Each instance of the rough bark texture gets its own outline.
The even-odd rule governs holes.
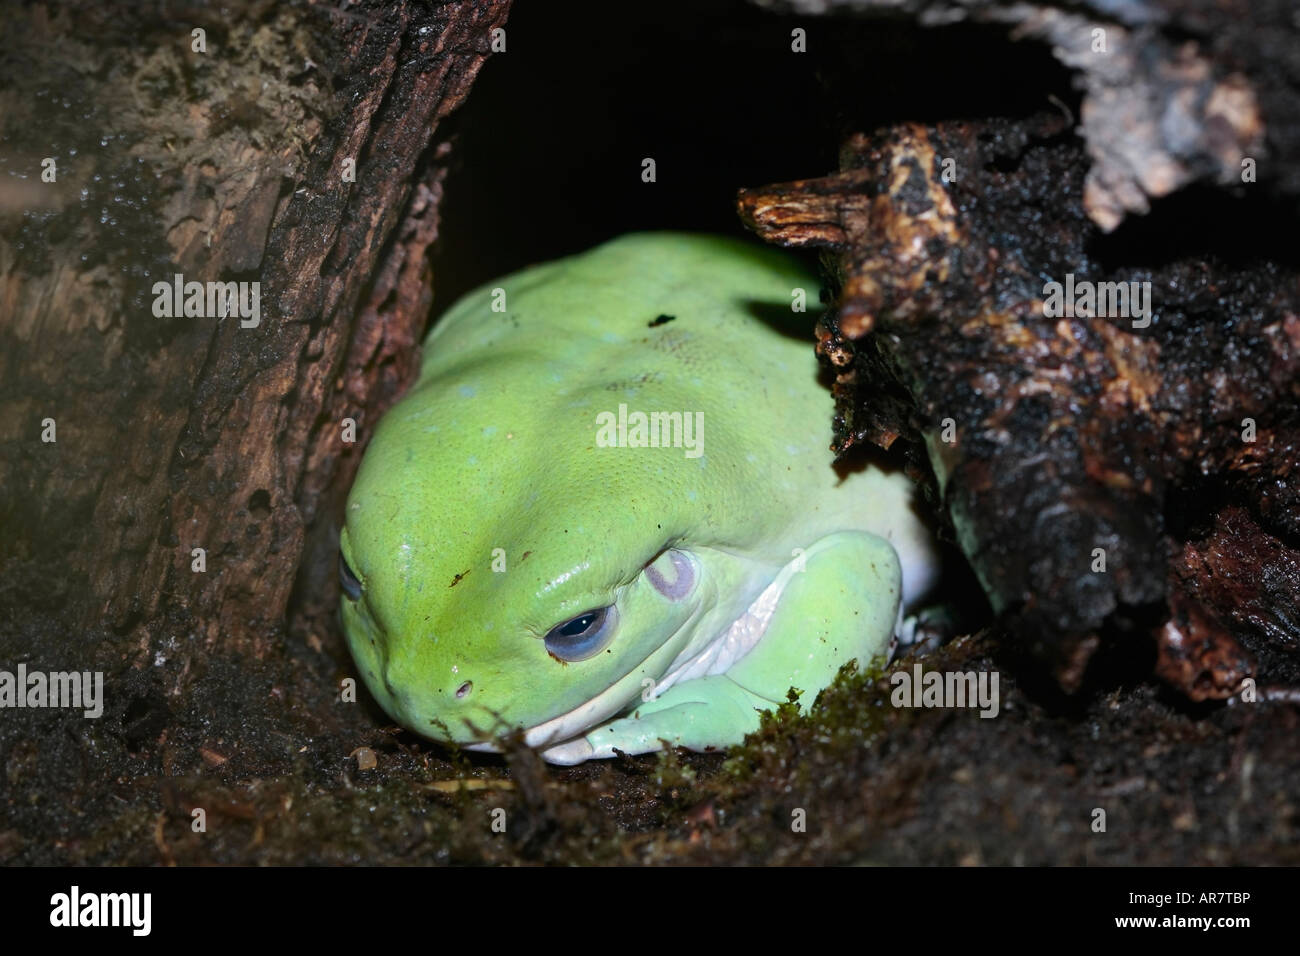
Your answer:
[[[340,422],[353,415],[363,428],[410,372],[431,291],[423,253],[434,235],[442,169],[432,143],[437,124],[466,94],[506,5],[465,3],[438,8],[403,3],[343,14],[303,5],[282,10],[259,3],[233,28],[212,17],[207,53],[193,53],[185,12],[171,8],[172,19],[99,22],[93,5],[52,15],[39,5],[7,27],[9,67],[16,79],[46,80],[34,67],[78,34],[104,36],[122,47],[86,46],[82,74],[109,69],[110,81],[95,88],[70,76],[57,94],[11,87],[5,111],[9,163],[30,162],[25,189],[59,213],[25,217],[18,242],[3,245],[6,461],[0,480],[13,492],[6,522],[10,561],[55,555],[68,590],[57,597],[84,627],[101,623],[130,635],[142,654],[159,638],[158,617],[171,605],[202,622],[207,645],[262,654],[283,620],[307,533],[319,514],[321,497],[350,461]],[[258,328],[215,318],[155,319],[146,289],[177,272],[196,280],[260,279],[264,306]],[[34,176],[45,154],[62,164],[58,184],[45,186]],[[39,443],[40,419],[57,422],[59,445]],[[192,574],[190,551],[207,549],[209,572]],[[331,35],[340,47],[319,53],[306,44]],[[330,69],[348,78],[340,90],[331,89]],[[355,182],[344,181],[346,161],[355,160]]]
[[[94,730],[61,735],[57,712],[22,730],[23,712],[6,713],[11,754],[29,746],[45,753],[38,788],[63,793],[90,747],[101,755],[94,777],[143,750],[145,765],[173,774],[195,766],[207,755],[244,746],[265,762],[273,727],[241,731],[239,721],[254,713],[274,722],[305,657],[316,669],[299,698],[329,699],[334,662],[318,654],[334,601],[337,516],[358,458],[343,429],[352,418],[360,438],[413,372],[432,292],[425,248],[434,240],[448,144],[437,137],[442,120],[466,97],[509,1],[436,4],[398,2],[348,6],[256,2],[217,9],[202,4],[26,6],[5,12],[0,128],[5,179],[0,240],[0,537],[0,606],[5,666],[105,671],[109,714]],[[235,316],[156,318],[152,285],[178,273],[187,280],[260,281],[261,323],[246,328]],[[298,581],[294,638],[286,641],[286,612]],[[200,713],[211,736],[235,735],[204,751]],[[44,157],[56,160],[57,181],[40,180]],[[53,419],[56,442],[42,442],[45,419]],[[206,571],[193,571],[195,548],[205,551]]]
[[[1083,71],[1084,121],[1076,140],[1066,106],[1027,118],[901,125],[848,138],[835,176],[742,192],[740,212],[753,229],[777,243],[824,247],[840,288],[821,333],[821,351],[838,375],[840,448],[865,440],[888,448],[899,436],[922,440],[955,534],[997,611],[1007,612],[1052,660],[1064,685],[1077,686],[1103,631],[1117,625],[1158,633],[1163,641],[1160,672],[1195,699],[1230,696],[1257,670],[1246,644],[1295,648],[1299,579],[1293,575],[1300,496],[1295,451],[1300,432],[1300,276],[1292,249],[1265,239],[1275,214],[1265,197],[1290,191],[1300,154],[1278,155],[1289,139],[1292,116],[1177,112],[1188,103],[1273,101],[1251,83],[1258,72],[1263,90],[1287,75],[1279,59],[1257,61],[1223,93],[1226,52],[1173,41],[1179,19],[1172,14],[1145,28],[1142,56],[1078,59],[1057,45],[1056,54]],[[1214,564],[1182,561],[1173,577],[1170,558],[1203,535],[1219,507],[1244,501],[1259,524],[1237,521],[1235,541],[1250,536],[1253,560],[1239,567],[1232,592],[1196,577]],[[1062,315],[1048,309],[1049,284],[1066,280],[1150,288],[1150,319],[1080,302]],[[1215,182],[1233,178],[1237,202],[1203,188],[1176,198],[1109,238],[1122,213],[1185,184],[1197,168]],[[1242,179],[1239,158],[1269,141],[1268,186]],[[1016,6],[1024,32],[1063,22],[1060,13]],[[1116,107],[1094,84],[1100,61],[1109,85],[1127,92]],[[1204,137],[1219,137],[1224,162],[1209,175]],[[971,15],[1010,16],[998,4],[976,5]],[[1153,77],[1178,77],[1196,88],[1166,84],[1153,93]],[[1171,159],[1171,130],[1184,137],[1177,162]],[[1106,123],[1088,122],[1089,111],[1105,113]]]
[[[782,11],[815,14],[911,16],[930,26],[966,22],[1004,25],[1012,38],[1049,43],[1054,56],[1072,70],[1083,93],[1079,131],[1091,160],[1083,186],[1083,208],[1103,230],[1113,230],[1128,214],[1147,212],[1152,201],[1197,181],[1229,187],[1240,183],[1243,159],[1258,161],[1260,185],[1293,201],[1300,193],[1300,105],[1295,94],[1300,84],[1300,27],[1290,0],[1253,0],[1248,4],[1225,0],[1096,0],[1065,4],[990,0],[754,0],[761,5]]]

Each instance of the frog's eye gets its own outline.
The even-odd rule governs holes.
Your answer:
[[[545,636],[544,643],[549,653],[563,662],[574,662],[584,660],[600,652],[609,643],[616,629],[617,613],[613,605],[588,611],[555,627]]]
[[[350,600],[355,601],[360,599],[362,591],[362,586],[340,551],[339,560],[339,573],[341,589]]]

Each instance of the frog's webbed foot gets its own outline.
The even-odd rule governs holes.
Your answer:
[[[882,538],[863,532],[839,532],[820,539],[781,571],[782,591],[758,643],[723,674],[693,678],[669,687],[654,700],[640,704],[626,716],[598,726],[585,735],[542,752],[551,763],[576,764],[588,759],[613,757],[615,749],[629,755],[657,751],[666,745],[704,751],[734,746],[759,727],[761,711],[774,708],[794,688],[802,692],[799,703],[804,711],[846,662],[856,659],[863,664],[884,654],[897,623],[901,589],[901,570],[895,550]]]

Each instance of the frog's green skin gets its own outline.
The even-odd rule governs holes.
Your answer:
[[[738,743],[793,686],[807,706],[847,660],[880,657],[894,634],[902,598],[913,599],[928,585],[935,563],[929,535],[911,509],[911,483],[873,468],[838,476],[827,448],[833,398],[818,382],[807,313],[792,313],[795,288],[816,304],[819,284],[783,253],[729,239],[668,233],[627,235],[581,255],[523,270],[460,300],[428,336],[419,383],[379,424],[350,495],[340,546],[360,596],[342,599],[342,619],[356,662],[371,692],[393,718],[422,735],[484,750],[515,727],[554,764],[660,749],[666,743],[703,751]],[[703,412],[703,455],[691,458],[682,447],[598,447],[597,414],[630,411]],[[566,662],[548,651],[547,632],[586,612],[614,604],[592,657]],[[505,312],[491,309],[496,288],[505,289]]]

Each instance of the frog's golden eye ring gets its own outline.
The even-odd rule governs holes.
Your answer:
[[[590,610],[554,627],[544,638],[546,649],[555,658],[563,662],[570,663],[587,659],[602,651],[613,638],[617,624],[617,610],[613,605]]]
[[[341,551],[339,557],[339,575],[341,589],[348,599],[355,602],[360,599],[362,591],[361,583],[346,561]]]

